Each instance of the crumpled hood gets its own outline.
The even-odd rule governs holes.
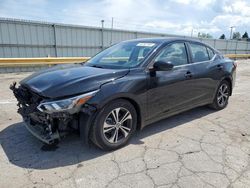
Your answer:
[[[114,69],[105,69],[86,66],[79,64],[71,64],[67,65],[60,65],[35,73],[21,81],[20,84],[45,97],[52,98],[58,98],[66,96],[75,95],[80,94],[99,89],[102,84],[106,83],[121,77],[125,76],[129,71],[129,69],[124,69],[120,70]]]

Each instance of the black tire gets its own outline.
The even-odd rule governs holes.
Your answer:
[[[134,133],[136,129],[137,121],[137,115],[136,111],[134,107],[129,101],[122,99],[117,99],[107,104],[98,112],[93,124],[91,131],[91,135],[90,138],[94,144],[103,150],[114,150],[122,147],[126,145]],[[122,123],[121,124],[122,121],[115,123],[116,113],[118,110],[118,120],[121,120],[123,116],[125,117],[128,111],[129,114],[126,116],[129,116],[127,120]],[[107,126],[114,126],[114,128],[108,127]],[[112,135],[116,135],[118,136],[114,136],[114,140]],[[105,129],[104,126],[106,126],[107,127]],[[125,133],[128,132],[128,134]],[[106,123],[105,125],[103,124]],[[109,137],[110,134],[110,139]]]
[[[218,88],[217,89],[212,105],[211,103],[209,106],[210,107],[213,109],[217,110],[221,110],[225,108],[228,104],[229,96],[230,98],[231,88],[229,82],[225,80],[223,80],[220,84]],[[223,94],[227,95],[227,97],[223,97],[224,101],[222,104],[222,102],[219,98],[221,94],[220,90],[224,88],[222,87],[226,87],[227,88],[225,93]]]

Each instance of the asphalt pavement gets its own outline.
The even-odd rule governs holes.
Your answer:
[[[238,64],[236,85],[227,108],[220,111],[214,111],[206,107],[197,108],[150,125],[134,136],[128,146],[113,152],[104,152],[93,146],[89,147],[80,142],[80,138],[75,135],[69,135],[59,143],[58,147],[47,148],[27,131],[20,116],[16,112],[16,101],[8,87],[11,82],[24,78],[31,73],[20,73],[0,74],[0,187],[4,188],[11,187],[103,187],[144,187],[188,187],[192,188],[209,187],[250,187],[250,169],[249,165],[250,153],[250,60],[240,60]]]

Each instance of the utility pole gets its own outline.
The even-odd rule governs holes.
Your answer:
[[[231,26],[230,29],[231,30],[230,33],[230,40],[232,40],[233,28],[234,30],[235,26]]]
[[[193,37],[193,31],[194,31],[192,27],[191,33],[191,37]]]
[[[101,24],[103,30],[104,27],[104,20],[101,20]]]
[[[101,26],[102,24],[101,31],[101,47],[103,51],[104,48],[104,20],[101,20]]]
[[[112,45],[112,41],[113,35],[112,37],[113,33],[113,28],[114,18],[112,16],[111,29],[111,34],[110,45]]]

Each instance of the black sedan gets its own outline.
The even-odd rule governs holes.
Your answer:
[[[136,130],[140,130],[147,125],[165,118],[199,106],[208,105],[216,110],[220,110],[226,107],[235,82],[236,66],[235,62],[224,57],[221,53],[209,46],[197,41],[179,38],[155,38],[153,39],[139,39],[122,42],[104,50],[92,58],[87,63],[64,65],[59,65],[33,74],[20,82],[18,87],[15,82],[11,87],[18,101],[18,111],[22,116],[29,131],[40,140],[48,144],[55,143],[68,132],[77,131],[84,142],[92,141],[97,146],[104,150],[112,150],[125,146]]]

